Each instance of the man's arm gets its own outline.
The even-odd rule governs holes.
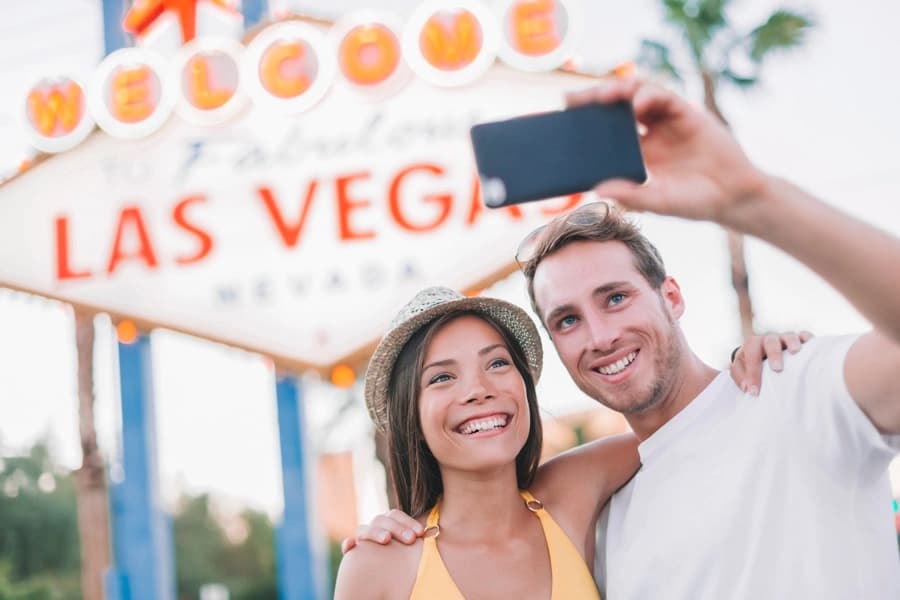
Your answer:
[[[849,351],[844,368],[845,378],[850,394],[870,420],[883,433],[900,434],[900,343],[900,240],[825,204],[788,182],[777,178],[770,178],[756,200],[735,211],[733,226],[739,230],[763,239],[798,259],[822,277],[847,298],[874,326],[874,331],[862,336]]]
[[[765,174],[751,163],[726,127],[708,113],[658,85],[637,80],[607,80],[595,88],[570,96],[569,104],[631,100],[638,120],[647,129],[640,142],[651,179],[644,186],[624,181],[607,181],[596,188],[597,195],[613,198],[627,209],[712,221],[769,242],[807,265],[847,298],[874,326],[876,330],[860,339],[850,351],[845,366],[845,378],[852,397],[881,432],[900,433],[900,311],[900,277],[895,276],[900,262],[900,239],[838,211],[785,180]]]

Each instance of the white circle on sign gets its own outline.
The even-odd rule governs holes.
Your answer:
[[[517,5],[523,4],[523,0],[505,0],[499,13],[501,15],[499,27],[501,40],[498,51],[500,58],[506,63],[516,69],[535,72],[550,71],[560,67],[574,55],[581,37],[583,20],[578,0],[549,0],[554,7],[552,18],[560,38],[559,43],[554,50],[539,54],[529,54],[516,48],[512,40],[513,33],[512,12]]]
[[[343,18],[330,30],[329,34],[338,62],[337,70],[340,75],[340,80],[365,100],[378,101],[383,100],[397,92],[409,80],[411,72],[403,57],[403,48],[400,37],[397,33],[400,29],[397,20],[393,15],[379,11],[359,11],[351,14]],[[379,27],[391,34],[393,38],[392,42],[396,45],[397,62],[392,72],[383,80],[373,83],[361,83],[353,80],[345,71],[342,54],[347,36],[359,29],[367,27]]]
[[[434,85],[450,87],[466,85],[474,81],[484,74],[494,63],[496,56],[499,36],[494,15],[485,5],[476,0],[429,0],[419,5],[414,11],[408,22],[403,34],[403,54],[411,69],[421,78]],[[480,47],[474,58],[462,67],[454,69],[442,69],[430,63],[423,54],[421,46],[421,36],[424,28],[433,17],[454,17],[466,12],[473,17],[478,24],[480,37]]]
[[[145,48],[123,48],[112,53],[105,58],[96,69],[89,89],[88,104],[92,117],[101,128],[112,136],[125,139],[133,139],[146,136],[154,132],[164,124],[172,112],[174,101],[175,91],[163,77],[168,71],[166,61],[158,54]],[[155,106],[147,116],[133,122],[124,121],[114,114],[111,103],[115,102],[110,88],[113,78],[119,74],[135,68],[146,68],[148,76],[147,86],[142,89],[148,93],[148,98]],[[136,86],[131,86],[133,91],[139,91]]]
[[[300,22],[286,22],[274,25],[266,29],[253,39],[244,55],[242,76],[250,97],[257,106],[272,109],[284,114],[289,114],[302,112],[310,108],[323,98],[330,88],[336,73],[336,60],[325,36],[309,24]],[[266,53],[276,46],[296,43],[301,45],[304,50],[301,66],[312,72],[312,81],[304,90],[295,95],[287,97],[278,96],[268,89],[261,80],[261,63]],[[293,70],[299,65],[293,64]]]
[[[170,75],[170,86],[177,90],[176,112],[183,118],[192,123],[202,125],[213,125],[221,123],[235,115],[242,109],[246,102],[246,97],[242,89],[241,74],[243,46],[230,38],[218,37],[209,37],[194,40],[180,49],[176,55]],[[216,108],[202,108],[194,104],[190,99],[190,74],[188,70],[192,67],[191,61],[202,56],[208,63],[212,63],[212,73],[208,75],[206,84],[213,93],[221,89],[234,90],[230,98]]]
[[[89,113],[87,94],[83,85],[75,79],[67,77],[43,78],[30,87],[25,102],[25,130],[30,143],[38,150],[49,153],[59,153],[75,147],[80,143],[90,134],[94,127],[94,122]],[[64,100],[68,100],[68,96],[73,90],[68,86],[77,86],[79,97],[77,109],[78,121],[70,130],[65,131],[65,125],[59,123],[60,115],[54,113],[54,130],[47,134],[43,133],[36,125],[35,120],[41,117],[33,112],[36,107],[31,106],[33,94],[38,94],[36,101],[46,103],[50,100],[49,96],[55,92],[62,94]],[[40,110],[55,110],[45,104]]]

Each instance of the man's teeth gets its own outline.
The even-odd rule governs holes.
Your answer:
[[[501,417],[491,417],[470,422],[464,425],[460,430],[460,432],[467,435],[506,426],[507,422],[507,416],[503,416]]]
[[[600,367],[597,369],[601,374],[608,375],[612,375],[622,371],[626,367],[631,364],[636,356],[637,352],[633,351],[615,363],[604,367]]]

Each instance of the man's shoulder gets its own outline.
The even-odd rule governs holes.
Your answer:
[[[851,346],[859,338],[859,334],[837,336],[823,336],[814,338],[805,343],[798,353],[785,352],[783,360],[783,368],[781,372],[774,372],[764,364],[761,392],[764,393],[782,390],[787,385],[793,385],[801,381],[809,385],[821,384],[831,386],[844,380],[842,367]]]

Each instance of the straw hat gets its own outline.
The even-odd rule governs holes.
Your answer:
[[[535,381],[539,378],[542,367],[542,344],[533,320],[522,308],[500,299],[484,297],[466,297],[446,287],[431,287],[420,291],[396,316],[370,359],[365,379],[365,397],[370,416],[377,427],[383,431],[387,425],[386,410],[386,399],[394,363],[403,348],[412,336],[423,326],[452,311],[469,311],[486,315],[505,327],[522,348]]]

